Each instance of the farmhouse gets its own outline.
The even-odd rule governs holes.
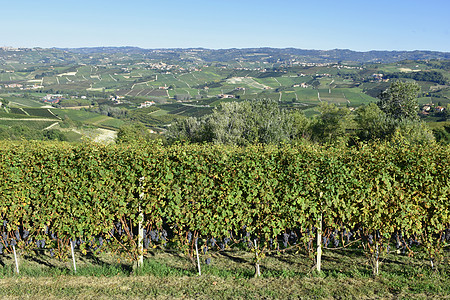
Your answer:
[[[145,102],[140,104],[139,108],[143,108],[151,106],[155,104],[155,102],[153,101],[145,101]]]
[[[305,83],[300,83],[302,84],[295,84],[291,87],[300,87],[305,88],[309,87],[309,85]]]
[[[5,88],[22,88],[23,86],[22,84],[18,84],[14,83],[12,84],[5,84]]]
[[[220,94],[216,96],[219,97],[217,98],[224,99],[231,98],[235,98],[235,97],[234,95],[226,94]]]
[[[48,94],[42,98],[42,101],[46,103],[55,103],[53,104],[59,103],[63,96],[60,94]]]

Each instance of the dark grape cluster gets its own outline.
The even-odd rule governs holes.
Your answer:
[[[219,243],[219,246],[221,250],[224,250],[227,245],[231,240],[230,238],[225,238],[224,237],[223,242]]]
[[[368,237],[368,241],[371,246],[373,243],[373,235],[369,234]]]
[[[161,232],[161,240],[164,241],[163,247],[164,246],[168,245],[167,244],[168,236],[168,232],[164,229],[162,229]]]
[[[157,231],[155,230],[151,230],[149,234],[150,234],[151,241],[158,242],[159,240],[159,236]]]
[[[344,231],[344,235],[346,238],[346,243],[350,243],[350,241],[352,237],[355,234],[351,231],[344,230],[346,231]]]
[[[283,244],[284,248],[287,248],[288,247],[289,235],[290,234],[284,233],[283,236]]]
[[[289,241],[290,240],[292,245],[296,245],[297,243],[298,238],[297,234],[293,231],[292,230],[289,237]]]
[[[37,240],[36,242],[36,246],[39,248],[45,248],[45,240]]]

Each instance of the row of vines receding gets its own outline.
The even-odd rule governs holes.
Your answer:
[[[277,146],[256,145],[243,148],[227,146],[197,145],[175,145],[166,147],[158,144],[101,146],[92,144],[72,145],[68,144],[25,142],[19,143],[1,142],[0,147],[0,253],[11,252],[13,246],[25,252],[38,248],[50,249],[51,254],[61,258],[67,257],[72,241],[82,253],[109,251],[135,260],[143,253],[138,244],[138,223],[144,227],[143,235],[144,253],[154,247],[175,247],[184,251],[193,259],[195,242],[206,255],[210,251],[223,251],[234,245],[250,249],[258,260],[271,252],[298,248],[314,257],[317,246],[327,249],[358,246],[363,248],[377,270],[379,257],[395,250],[411,255],[419,250],[429,258],[433,267],[437,266],[443,251],[450,241],[450,148],[437,145],[405,145],[381,143],[348,148],[331,148],[308,144]]]

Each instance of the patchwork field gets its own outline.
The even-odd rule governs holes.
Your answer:
[[[354,62],[307,62],[295,55],[276,57],[276,51],[263,49],[259,52],[221,51],[219,56],[213,52],[165,51],[151,53],[93,53],[86,55],[80,53],[46,49],[40,51],[9,54],[5,52],[0,52],[0,61],[4,57],[0,70],[0,101],[7,100],[15,118],[26,113],[15,108],[36,108],[53,106],[56,110],[67,107],[81,109],[77,112],[59,111],[59,116],[90,125],[117,129],[127,122],[142,122],[147,126],[167,127],[173,120],[191,116],[199,116],[209,113],[223,102],[262,99],[272,99],[284,107],[306,109],[305,113],[310,117],[318,113],[317,107],[323,102],[354,108],[377,100],[377,96],[390,85],[389,79],[385,80],[383,76],[395,74],[400,80],[417,81],[421,88],[418,101],[422,105],[432,103],[446,107],[450,102],[450,69],[446,60],[407,60],[377,64]],[[43,103],[42,98],[47,95],[61,95],[60,103]],[[150,115],[138,111],[147,105],[153,105],[162,111]],[[114,119],[94,119],[101,109],[106,116]],[[420,71],[424,80],[415,80],[410,77]],[[31,112],[29,118],[39,117],[39,112]],[[166,106],[174,103],[182,103],[182,106]],[[130,119],[123,110],[134,116]]]

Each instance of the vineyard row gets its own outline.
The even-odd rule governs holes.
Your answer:
[[[227,146],[197,145],[184,145],[162,146],[157,143],[101,146],[92,144],[71,145],[66,143],[0,142],[0,231],[0,252],[11,252],[13,246],[23,252],[45,247],[61,258],[68,255],[71,241],[83,252],[111,251],[136,260],[148,247],[177,247],[193,256],[195,242],[199,241],[202,250],[214,249],[220,251],[233,244],[244,243],[255,252],[258,259],[270,251],[278,251],[291,247],[301,247],[315,255],[319,245],[330,248],[358,243],[377,261],[380,253],[388,251],[394,242],[405,251],[412,251],[412,245],[416,244],[436,263],[450,239],[450,148],[437,145],[416,145],[380,143],[348,148],[334,148],[308,144],[277,146],[256,145],[243,148]],[[140,247],[141,240],[145,247]]]

